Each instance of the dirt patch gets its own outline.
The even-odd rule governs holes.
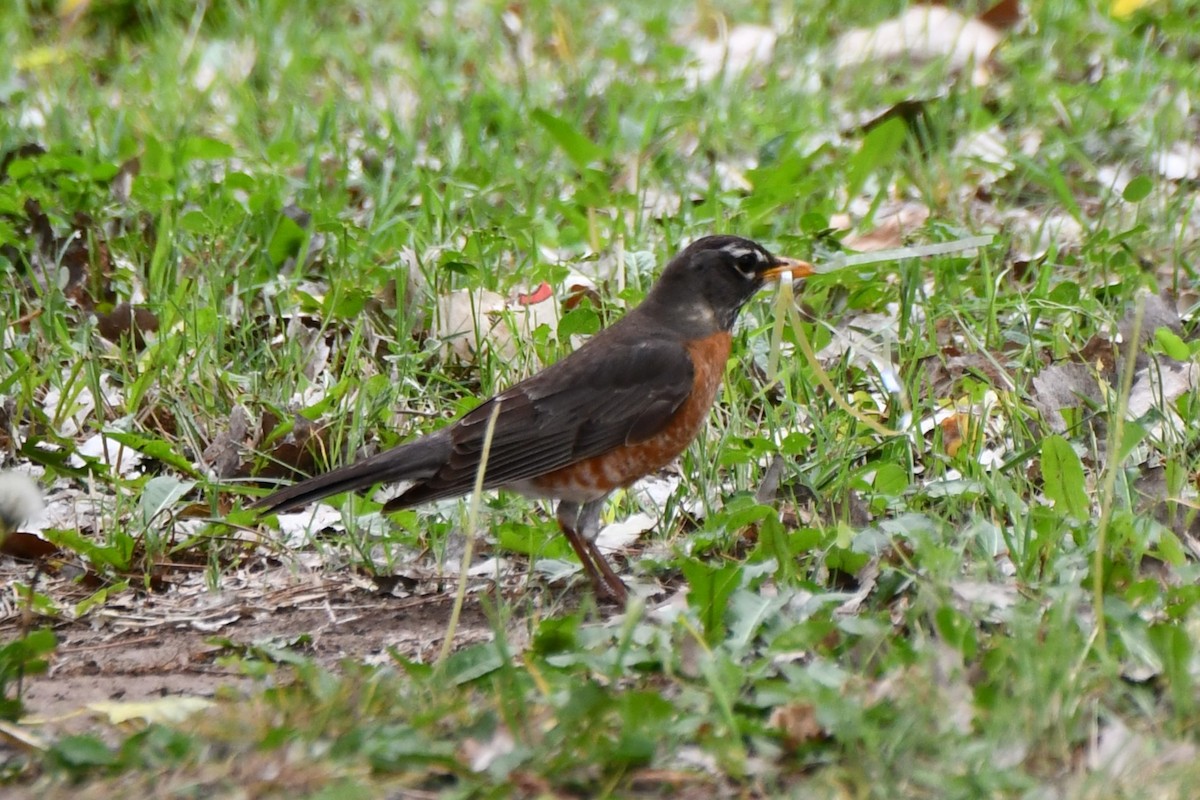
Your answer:
[[[164,593],[124,592],[77,620],[52,623],[59,642],[47,674],[27,678],[23,686],[28,725],[47,738],[93,728],[104,715],[89,706],[101,702],[131,702],[175,696],[204,696],[251,691],[255,683],[226,658],[237,647],[264,644],[288,648],[331,669],[346,660],[368,663],[390,663],[393,652],[417,661],[432,662],[442,646],[453,601],[453,584],[402,598],[381,592],[371,582],[354,575],[299,573],[292,567],[262,567],[224,575],[217,590],[204,585],[201,572],[183,578]],[[511,649],[519,651],[528,642],[531,617],[562,611],[540,610],[539,591],[508,587],[502,600],[494,597],[495,583],[474,579],[453,641],[456,649],[492,639],[502,629]],[[59,601],[63,609],[78,601],[78,587],[69,581],[52,579],[38,584],[38,591]],[[0,622],[0,639],[10,640],[21,633],[20,611],[7,604]],[[6,585],[29,582],[28,568],[10,562],[0,566]],[[496,606],[521,610],[503,615],[506,622],[497,622]]]

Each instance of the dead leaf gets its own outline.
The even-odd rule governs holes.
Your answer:
[[[69,458],[69,463],[73,466],[81,468],[87,465],[86,459],[95,459],[109,467],[113,473],[125,477],[131,477],[138,474],[138,469],[143,459],[143,454],[109,437],[101,432],[90,437],[77,447]]]
[[[968,18],[944,6],[911,6],[900,15],[871,28],[859,28],[848,31],[839,38],[834,47],[833,61],[840,72],[853,69],[922,64],[944,59],[947,71],[953,73],[972,67],[972,82],[978,86],[986,85],[989,75],[986,66],[994,50],[1002,39],[1001,33],[986,22]]]
[[[452,353],[465,363],[475,362],[480,352],[486,350],[508,361],[514,360],[519,352],[517,341],[529,339],[537,329],[544,325],[550,330],[552,339],[556,338],[558,325],[561,315],[558,299],[546,283],[531,292],[516,294],[511,303],[498,293],[486,290],[457,290],[438,299],[438,324],[434,335],[442,344],[443,352]],[[591,279],[573,272],[566,280],[569,307],[573,308],[585,297],[599,299]]]
[[[928,394],[935,398],[943,398],[958,394],[965,379],[984,380],[999,392],[1012,391],[1016,388],[1013,379],[1004,366],[1008,360],[1003,353],[961,352],[955,347],[946,346],[940,356],[936,355],[924,359],[926,382],[929,388]]]
[[[807,743],[818,741],[825,737],[825,730],[818,720],[816,706],[806,703],[791,703],[773,709],[768,720],[768,726],[778,731],[787,746],[795,751]]]
[[[690,86],[707,83],[723,75],[737,77],[753,68],[770,64],[778,36],[772,28],[749,24],[738,24],[726,30],[720,27],[715,38],[701,37],[690,42],[692,62],[685,72],[685,78]]]
[[[497,760],[512,753],[515,748],[515,741],[506,727],[499,724],[487,740],[483,740],[473,737],[468,737],[462,741],[461,748],[462,753],[471,770],[478,772],[484,772]]]
[[[0,536],[0,554],[23,560],[32,561],[48,557],[59,552],[60,548],[34,534],[22,532],[13,532],[5,536]]]
[[[1193,142],[1181,141],[1175,143],[1170,149],[1157,155],[1153,163],[1155,169],[1162,177],[1172,181],[1194,181],[1200,178],[1200,147]]]
[[[1143,310],[1140,328],[1136,329],[1142,349],[1153,340],[1154,332],[1159,328],[1166,328],[1178,335],[1183,335],[1183,325],[1174,299],[1166,293],[1157,294],[1145,293],[1143,297]],[[1122,342],[1129,342],[1135,332],[1136,313],[1134,308],[1130,308],[1118,326],[1118,330]]]
[[[1032,379],[1031,399],[1053,432],[1063,434],[1069,427],[1062,413],[1063,409],[1074,408],[1103,403],[1103,396],[1095,368],[1091,365],[1072,362],[1063,362],[1046,367]]]
[[[549,300],[553,295],[553,290],[548,282],[543,281],[534,291],[527,293],[519,293],[517,296],[517,302],[521,305],[525,306],[532,305]]]
[[[109,184],[110,193],[114,201],[120,204],[127,204],[130,198],[134,181],[140,172],[140,158],[135,155],[121,164],[116,175],[114,175]]]
[[[1059,254],[1076,251],[1083,242],[1084,230],[1080,222],[1068,214],[1033,207],[1013,209],[1002,214],[996,221],[1011,233],[1011,257],[1014,263],[1027,265],[1041,261],[1052,251]],[[987,203],[988,209],[983,209],[985,219],[992,215],[992,205]]]
[[[596,539],[596,545],[606,552],[615,552],[622,551],[635,542],[645,533],[654,529],[658,524],[657,519],[643,512],[639,512],[632,515],[623,520],[611,523],[600,530]]]
[[[102,701],[89,703],[87,708],[94,713],[105,717],[110,723],[118,725],[135,720],[147,723],[176,724],[184,721],[189,717],[214,705],[213,701],[201,697],[171,696],[157,700],[133,702],[116,702]]]
[[[91,308],[93,301],[86,288],[89,273],[90,257],[87,245],[87,231],[76,227],[64,237],[58,236],[49,218],[43,211],[39,202],[31,198],[26,200],[24,207],[29,229],[35,240],[37,246],[26,256],[33,269],[34,280],[38,281],[42,290],[59,291],[82,307]]]
[[[1200,369],[1195,362],[1177,362],[1164,358],[1156,358],[1149,362],[1144,370],[1136,376],[1128,398],[1127,415],[1128,419],[1140,419],[1152,409],[1157,409],[1168,414],[1173,413],[1175,400],[1200,385]]]
[[[237,475],[245,452],[256,444],[257,436],[257,427],[253,426],[249,412],[242,404],[236,404],[231,411],[227,427],[219,433],[205,449],[201,456],[201,462],[214,478],[223,480]]]
[[[874,216],[875,227],[858,233],[851,233],[842,239],[842,244],[851,249],[863,252],[868,252],[900,247],[905,243],[906,236],[924,225],[930,215],[929,207],[917,202],[904,202],[887,209],[882,210]]]
[[[97,314],[97,329],[101,336],[111,342],[118,343],[129,341],[134,349],[139,351],[144,348],[147,340],[147,334],[153,334],[158,331],[159,323],[154,313],[144,306],[133,306],[126,302],[121,302],[109,312]]]
[[[437,304],[437,324],[435,335],[445,350],[451,352],[464,362],[471,363],[477,360],[478,353],[485,348],[500,358],[510,361],[516,357],[517,350],[512,333],[502,314],[506,304],[503,296],[493,291],[460,289],[439,298]]]
[[[1006,30],[1015,26],[1022,18],[1020,0],[1000,0],[996,4],[983,13],[978,17],[979,21],[997,30]]]
[[[298,414],[294,418],[292,428],[285,437],[269,444],[268,463],[255,476],[262,478],[293,477],[297,474],[305,475],[312,474],[317,466],[317,457],[327,455],[329,448],[329,427],[313,422]],[[265,414],[260,427],[265,432],[272,431],[279,422],[273,415]],[[251,463],[242,463],[238,471],[239,476],[251,475]]]

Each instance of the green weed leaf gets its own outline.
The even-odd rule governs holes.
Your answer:
[[[1179,361],[1190,360],[1191,354],[1189,347],[1181,338],[1168,328],[1160,327],[1155,330],[1155,341],[1169,358]]]
[[[1153,188],[1153,184],[1150,178],[1144,175],[1139,175],[1131,180],[1126,186],[1122,193],[1123,199],[1127,202],[1134,203],[1138,203],[1148,197]]]
[[[907,136],[907,128],[903,120],[897,118],[887,121],[867,133],[858,152],[850,159],[846,180],[846,196],[852,198],[860,193],[870,175],[876,171],[893,164]]]
[[[531,112],[531,118],[544,129],[564,152],[575,167],[582,170],[593,162],[602,160],[605,151],[568,122],[541,109]]]
[[[1090,518],[1089,505],[1085,489],[1085,476],[1081,461],[1068,441],[1060,436],[1053,435],[1046,438],[1042,444],[1042,469],[1045,493],[1054,503],[1056,508],[1081,521]]]
[[[698,614],[704,629],[706,639],[710,644],[724,639],[726,619],[730,597],[741,582],[742,568],[740,564],[733,563],[716,567],[692,558],[682,564],[682,570],[689,585],[688,603]]]

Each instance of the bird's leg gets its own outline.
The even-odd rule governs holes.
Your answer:
[[[601,574],[612,599],[624,605],[628,599],[628,590],[624,583],[612,568],[608,560],[602,553],[596,543],[600,526],[600,518],[606,497],[584,504],[578,515],[578,530],[596,566]]]
[[[628,601],[628,590],[595,544],[594,539],[598,532],[600,514],[604,498],[582,504],[565,501],[559,503],[556,516],[561,529],[579,558],[584,569],[597,593],[623,605]]]

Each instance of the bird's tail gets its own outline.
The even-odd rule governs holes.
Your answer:
[[[264,512],[279,512],[291,510],[335,494],[367,488],[376,484],[411,481],[418,482],[433,476],[448,460],[451,448],[449,438],[439,432],[393,448],[360,461],[302,481],[282,489],[254,502],[251,506]]]

